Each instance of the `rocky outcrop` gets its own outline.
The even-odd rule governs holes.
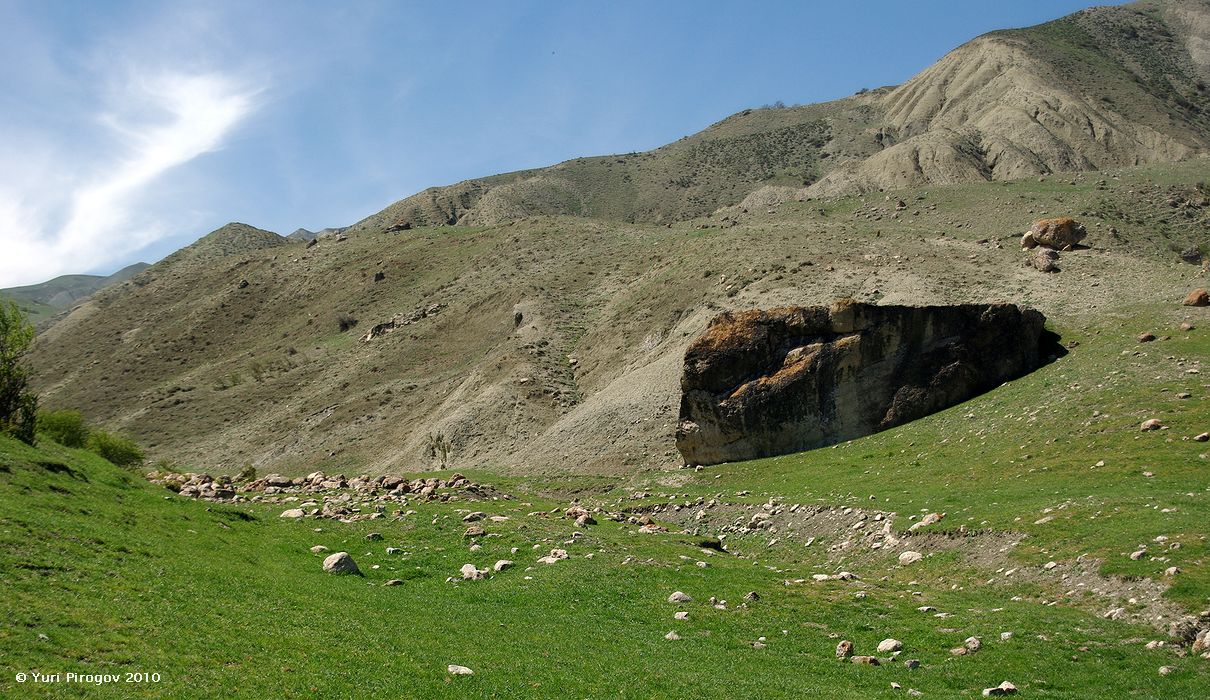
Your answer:
[[[683,393],[676,442],[686,464],[710,464],[763,457],[816,448],[890,428],[953,405],[1035,369],[1043,359],[1043,316],[1037,311],[1006,303],[924,307],[878,306],[841,299],[830,307],[792,307],[721,314],[686,351],[681,384]]]

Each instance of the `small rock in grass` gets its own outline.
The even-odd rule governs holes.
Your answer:
[[[1042,568],[1047,571],[1052,570],[1058,566],[1057,562],[1053,561],[1048,561]]]
[[[462,521],[468,523],[475,522],[481,520],[486,517],[486,514],[482,512],[472,512],[463,517]]]
[[[905,551],[899,555],[898,560],[900,565],[909,565],[922,560],[924,556],[919,552],[913,551]]]
[[[837,644],[835,653],[836,657],[840,659],[847,658],[853,655],[853,643],[848,640],[843,640]]]
[[[904,662],[905,667],[912,670],[920,668],[920,661],[917,659],[910,659]]]
[[[751,591],[744,595],[744,599],[748,601],[755,602],[760,600],[760,595],[755,591]]]
[[[903,643],[899,640],[891,638],[888,638],[881,641],[876,649],[881,653],[884,653],[900,651],[903,647]]]
[[[676,641],[680,639],[680,636],[674,631],[670,631],[665,635],[664,639],[671,641]]]
[[[559,549],[552,549],[549,555],[542,557],[537,560],[538,563],[548,564],[552,564],[568,558],[567,550]]]
[[[1008,681],[1004,681],[998,686],[984,689],[982,694],[986,697],[995,696],[1003,696],[1012,695],[1017,693],[1017,689],[1014,684]]]
[[[493,566],[493,571],[498,573],[504,570],[513,566],[514,562],[510,560],[502,560],[497,561]]]
[[[486,533],[482,526],[476,524],[472,524],[464,531],[463,538],[480,537]]]
[[[289,509],[282,512],[279,517],[289,519],[297,519],[305,516],[305,512],[299,508],[292,508],[294,509]]]
[[[473,564],[468,563],[462,566],[460,570],[463,580],[483,580],[485,573],[485,571],[479,569]]]
[[[1163,666],[1159,668],[1159,674],[1165,676],[1171,674],[1176,669],[1171,666]]]
[[[387,586],[398,586],[403,584],[403,581],[399,579],[391,579],[386,581],[384,585]]]
[[[980,638],[972,636],[967,638],[964,642],[964,647],[971,652],[977,652],[981,649],[982,645]]]
[[[330,550],[325,546],[321,545],[317,545],[310,548],[311,553],[317,554],[327,552]]]
[[[679,611],[674,614],[674,619],[679,620],[687,620],[690,613],[683,611]]]
[[[1129,558],[1136,561],[1142,559],[1146,554],[1146,550],[1136,550],[1129,555]]]
[[[364,536],[367,541],[379,541],[383,539],[383,534],[375,532],[371,532]]]
[[[876,657],[865,655],[860,655],[856,656],[851,656],[850,662],[856,664],[860,664],[876,666],[880,665],[880,663]]]
[[[361,573],[356,563],[351,556],[346,552],[338,552],[328,556],[324,561],[322,566],[325,572],[336,574],[359,574]]]
[[[1163,423],[1158,419],[1153,418],[1145,421],[1141,424],[1140,429],[1142,431],[1153,431],[1161,429],[1163,427]]]
[[[467,667],[455,664],[448,664],[447,669],[448,673],[452,675],[473,675],[473,671]]]
[[[1001,632],[1000,637],[1001,641],[1006,641],[1010,640],[1013,636],[1013,632]]]
[[[1192,440],[1199,442],[1205,442],[1210,441],[1210,433],[1206,432],[1196,435]]]
[[[1137,337],[1137,342],[1142,343],[1151,342],[1156,340],[1156,336],[1149,332],[1144,332]]]
[[[691,602],[692,598],[686,594],[680,591],[676,591],[668,597],[668,603],[682,603]]]

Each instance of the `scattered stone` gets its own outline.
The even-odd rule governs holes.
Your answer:
[[[951,655],[958,656],[968,655],[971,651],[964,646],[956,647],[950,650]]]
[[[463,579],[466,580],[482,580],[485,576],[486,571],[478,569],[474,564],[466,564],[461,567],[460,572]]]
[[[692,598],[686,594],[680,591],[676,591],[669,596],[668,601],[670,603],[682,603],[691,602]]]
[[[919,669],[921,662],[917,659],[909,659],[904,662],[905,667],[911,670]]]
[[[1152,342],[1156,340],[1156,336],[1152,333],[1148,332],[1145,332],[1137,336],[1137,342],[1142,343]]]
[[[348,574],[359,574],[361,573],[356,563],[348,552],[338,552],[328,556],[323,562],[323,571],[329,573],[341,575]]]
[[[1210,306],[1210,295],[1205,288],[1201,288],[1190,291],[1182,303],[1186,306],[1201,307]]]
[[[675,641],[680,640],[680,636],[674,631],[670,631],[665,635],[664,639],[671,641]]]
[[[305,512],[300,508],[294,508],[283,511],[279,517],[290,519],[296,519],[305,517]]]
[[[982,694],[986,697],[995,696],[1003,696],[1012,695],[1017,693],[1017,689],[1014,684],[1008,681],[1004,681],[999,686],[984,689]]]
[[[1173,667],[1168,665],[1160,667],[1158,671],[1160,675],[1166,676],[1172,673],[1176,669]]]
[[[903,643],[899,640],[891,638],[888,638],[881,641],[876,650],[881,653],[887,653],[901,651],[903,647]]]
[[[688,620],[689,613],[685,611],[679,611],[674,614],[674,619],[679,620]]]
[[[942,520],[944,516],[944,514],[933,512],[927,514],[919,521],[909,527],[909,531],[913,531],[936,523]]]
[[[1118,620],[1125,618],[1127,614],[1126,608],[1121,607],[1111,609],[1102,615],[1105,619]]]
[[[462,518],[462,521],[467,523],[474,522],[484,519],[487,515],[483,512],[473,512],[466,515]]]
[[[464,532],[463,538],[481,537],[487,533],[482,526],[475,524],[471,524]]]
[[[1028,231],[1037,245],[1057,249],[1064,249],[1073,247],[1087,236],[1087,231],[1081,223],[1070,217],[1059,217],[1061,218],[1042,219],[1035,222]]]
[[[877,666],[881,664],[875,656],[861,655],[850,657],[850,663]]]
[[[1022,249],[1027,250],[1035,248],[1038,244],[1031,232],[1026,232],[1022,237],[1020,243]]]
[[[1059,253],[1051,249],[1040,248],[1029,256],[1029,264],[1039,271],[1047,273],[1060,271],[1057,265],[1059,258]]]
[[[901,553],[898,558],[899,564],[905,566],[921,561],[923,559],[923,555],[919,552],[909,550]]]
[[[510,560],[502,560],[497,561],[493,566],[493,571],[498,573],[504,570],[513,566],[514,562]]]
[[[392,587],[402,585],[403,581],[399,579],[391,579],[386,581],[384,585]]]
[[[836,658],[841,659],[851,657],[853,653],[853,643],[848,640],[843,640],[837,644],[835,652]]]
[[[552,564],[568,558],[568,553],[562,549],[552,549],[548,555],[538,559],[536,562],[546,564]]]
[[[1158,419],[1153,418],[1145,421],[1141,424],[1140,429],[1142,431],[1153,431],[1158,430],[1164,427],[1162,422]]]
[[[1206,432],[1202,432],[1204,433],[1199,434],[1193,438],[1194,441],[1201,442],[1205,442],[1210,440],[1210,433]]]
[[[1143,558],[1147,553],[1145,549],[1141,549],[1133,552],[1128,556],[1132,560],[1137,561]]]
[[[365,540],[370,541],[379,541],[383,539],[383,534],[376,532],[372,532],[365,535]]]
[[[330,550],[326,546],[320,545],[316,545],[309,549],[313,554],[317,554],[327,552]]]
[[[447,668],[448,673],[452,675],[473,675],[474,672],[469,668],[464,666],[453,664],[449,664]]]
[[[1009,641],[1013,636],[1013,632],[1001,632],[1000,637],[1001,641]]]
[[[760,600],[760,595],[755,591],[751,591],[744,595],[744,598],[746,601],[755,602]]]
[[[1057,562],[1052,560],[1047,562],[1043,567],[1043,569],[1048,571],[1052,570],[1058,566]]]
[[[982,643],[980,638],[972,636],[964,640],[964,647],[973,653],[978,651],[982,648]]]

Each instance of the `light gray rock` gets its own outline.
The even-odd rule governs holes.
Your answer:
[[[328,556],[323,563],[323,570],[326,572],[340,575],[347,574],[359,574],[361,573],[356,563],[348,552],[338,552]]]

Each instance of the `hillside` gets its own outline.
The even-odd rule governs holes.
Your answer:
[[[884,195],[789,203],[767,210],[665,226],[614,224],[572,217],[541,217],[493,226],[362,232],[308,247],[257,234],[266,246],[224,256],[202,256],[216,235],[144,272],[136,283],[103,291],[40,336],[32,358],[45,405],[74,408],[147,441],[155,456],[213,468],[256,467],[301,472],[315,466],[375,472],[439,466],[434,443],[448,441],[452,466],[490,465],[512,470],[617,473],[678,464],[672,440],[679,395],[680,364],[686,345],[720,309],[825,304],[840,296],[884,303],[945,303],[1008,300],[1037,307],[1062,332],[1143,305],[1174,315],[1189,287],[1206,285],[1201,267],[1181,262],[1178,252],[1206,244],[1206,160],[1078,177],[935,187],[901,192],[906,208]],[[1089,228],[1091,249],[1063,256],[1060,274],[1045,274],[1026,266],[1016,240],[1035,217],[1067,213],[1079,216]],[[363,343],[361,336],[394,317],[397,329]]]
[[[1087,171],[1185,159],[1210,149],[1210,3],[1205,0],[1146,0],[1128,5],[1092,8],[1036,27],[990,33],[962,45],[901,86],[871,91],[827,103],[780,109],[745,110],[702,131],[652,151],[570,160],[551,167],[493,176],[430,189],[400,201],[359,223],[354,230],[440,225],[487,225],[534,215],[569,215],[633,222],[665,223],[697,217],[740,202],[757,188],[775,188],[762,201],[938,184],[1011,179],[1061,172]]]
[[[135,263],[107,276],[77,274],[60,276],[46,282],[26,286],[0,289],[0,297],[5,297],[17,302],[20,307],[36,321],[43,321],[103,288],[126,281],[148,267],[148,263]]]

